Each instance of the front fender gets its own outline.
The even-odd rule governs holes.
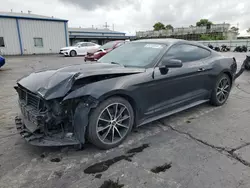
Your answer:
[[[64,101],[66,101],[72,99],[79,98],[83,97],[90,96],[99,101],[101,101],[106,98],[110,96],[117,95],[125,95],[131,97],[127,91],[120,89],[110,91],[106,90],[102,90],[94,89],[90,91],[87,87],[82,87],[68,94],[63,100]]]
[[[101,101],[102,99],[115,94],[120,94],[129,95],[129,92],[125,89],[126,87],[125,81],[117,81],[117,79],[108,79],[110,80],[105,80],[88,84],[82,87],[71,92],[66,96],[64,97],[63,101],[69,100],[70,99],[79,98],[85,96],[90,96]]]

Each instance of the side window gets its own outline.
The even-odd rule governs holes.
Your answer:
[[[82,42],[81,47],[86,47],[87,45],[87,43],[83,43]]]
[[[4,38],[2,37],[0,37],[0,47],[5,47],[4,40]]]
[[[43,39],[41,38],[34,38],[34,46],[37,47],[43,47]]]
[[[182,61],[182,62],[186,62],[195,61],[208,57],[210,55],[210,51],[209,51],[205,49],[194,45],[182,44],[180,45],[176,45],[170,48],[170,49],[165,56],[169,59],[178,59]]]
[[[95,44],[93,43],[87,43],[87,46],[92,47],[90,46],[95,46]]]

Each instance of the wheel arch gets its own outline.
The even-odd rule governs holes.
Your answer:
[[[226,70],[222,71],[221,75],[222,74],[226,74],[230,79],[231,85],[233,84],[233,75],[229,72],[231,71]]]

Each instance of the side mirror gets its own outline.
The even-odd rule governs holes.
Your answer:
[[[164,59],[161,61],[160,68],[178,68],[183,66],[183,64],[181,60],[175,59]]]

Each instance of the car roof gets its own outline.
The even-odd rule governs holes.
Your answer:
[[[144,39],[133,41],[134,42],[143,42],[154,43],[158,43],[170,45],[170,44],[172,45],[178,43],[183,43],[181,42],[192,44],[199,45],[199,43],[185,40],[179,39],[169,38],[165,38],[167,39]]]
[[[137,43],[138,42],[154,43],[165,44],[169,46],[171,46],[175,44],[182,43],[194,45],[199,46],[203,48],[205,48],[209,50],[210,52],[211,50],[211,49],[202,44],[201,44],[197,42],[190,41],[179,39],[169,38],[165,38],[167,39],[142,39],[134,41],[132,41]]]
[[[132,42],[141,42],[156,43],[166,44],[168,45],[176,43],[183,41],[186,41],[184,40],[178,39],[168,38],[166,39],[142,39],[134,41]]]

